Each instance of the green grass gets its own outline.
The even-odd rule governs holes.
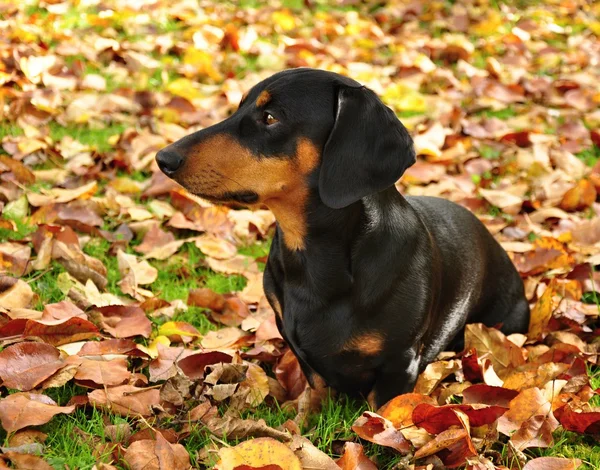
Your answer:
[[[164,261],[152,260],[151,264],[158,269],[158,279],[149,287],[162,298],[168,301],[179,299],[186,301],[190,290],[195,288],[206,287],[218,293],[228,293],[242,290],[246,284],[246,278],[240,275],[226,275],[214,272],[203,266],[204,256],[198,248],[191,243],[185,243],[177,254]]]
[[[58,286],[56,278],[60,273],[65,272],[65,268],[61,264],[56,261],[52,261],[47,271],[42,271],[40,276],[40,271],[34,271],[27,275],[22,277],[22,280],[28,283],[34,292],[39,296],[34,306],[35,310],[42,310],[46,304],[56,303],[65,299],[65,295]]]
[[[111,451],[117,444],[105,447],[97,445],[110,442],[106,436],[104,419],[108,416],[113,425],[123,421],[119,416],[107,415],[95,408],[88,410],[78,409],[69,415],[58,415],[49,423],[41,428],[42,432],[46,432],[48,437],[45,443],[44,459],[55,468],[88,469],[93,468],[96,463],[101,461],[107,463],[112,460]]]
[[[495,110],[489,109],[481,110],[475,113],[476,115],[483,116],[487,118],[491,118],[494,117],[501,120],[506,120],[513,117],[517,116],[516,110],[512,107],[502,108],[504,109]]]
[[[10,240],[21,240],[27,237],[37,230],[37,226],[29,225],[24,221],[20,219],[12,219],[15,225],[15,230],[11,230],[6,228],[0,228],[0,243]]]
[[[179,311],[171,318],[164,317],[152,318],[153,322],[158,326],[170,321],[187,322],[196,328],[202,335],[210,331],[218,330],[218,327],[210,321],[205,312],[205,309],[193,306],[189,306],[187,310],[183,311]]]
[[[22,128],[16,124],[11,123],[6,121],[0,121],[0,140],[7,136],[20,136],[24,134]],[[1,147],[0,148],[0,153],[6,153]]]
[[[502,152],[498,149],[490,146],[484,145],[483,145],[479,148],[479,152],[481,156],[482,157],[489,160],[495,160],[499,158]]]
[[[74,126],[65,127],[53,122],[50,125],[50,135],[53,141],[58,142],[65,136],[69,136],[85,145],[93,146],[99,152],[105,152],[111,150],[112,146],[108,143],[108,139],[115,134],[121,134],[126,128],[125,124],[115,123],[111,123],[106,127],[99,129],[93,129],[86,126]]]
[[[596,470],[600,468],[600,447],[592,437],[588,435],[583,435],[568,431],[560,428],[553,433],[554,443],[550,448],[536,448],[528,449],[526,453],[534,457],[542,457],[544,456],[551,457],[578,458],[582,460],[581,470],[587,469]]]
[[[593,146],[580,152],[575,155],[583,161],[587,166],[592,167],[600,160],[600,147],[595,145],[591,145]]]

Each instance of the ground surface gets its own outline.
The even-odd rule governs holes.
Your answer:
[[[300,468],[329,468],[342,453],[341,468],[440,468],[467,465],[471,468],[600,468],[598,339],[600,240],[600,162],[600,5],[573,0],[538,2],[332,2],[309,1],[219,3],[188,1],[100,1],[1,2],[0,8],[0,355],[2,468],[162,468],[211,467],[220,459],[219,468]],[[304,384],[296,362],[279,337],[260,285],[274,220],[270,212],[218,208],[192,197],[158,173],[153,160],[157,150],[185,134],[218,121],[236,108],[244,91],[276,70],[311,65],[347,74],[371,87],[393,108],[414,136],[419,158],[398,186],[404,193],[442,196],[464,205],[476,213],[508,251],[524,279],[534,318],[528,335],[508,338],[475,324],[467,330],[465,354],[445,356],[421,374],[415,393],[400,397],[374,415],[363,401],[331,397],[299,427],[293,422]]]

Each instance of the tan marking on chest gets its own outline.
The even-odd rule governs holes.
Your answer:
[[[281,306],[277,298],[274,294],[267,294],[267,298],[277,317],[281,319],[283,319],[283,314]]]
[[[382,334],[375,332],[370,332],[352,337],[342,348],[343,351],[356,352],[366,355],[377,355],[382,351],[385,340],[384,336]]]

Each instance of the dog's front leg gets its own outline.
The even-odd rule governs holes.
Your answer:
[[[370,404],[378,408],[396,396],[405,393],[411,392],[413,389],[420,371],[420,358],[417,347],[411,347],[393,358],[389,358],[378,372],[374,386],[369,398]]]

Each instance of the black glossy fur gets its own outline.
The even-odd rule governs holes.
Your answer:
[[[465,209],[447,200],[429,197],[403,197],[393,185],[415,160],[411,137],[392,111],[383,105],[376,95],[353,80],[328,72],[306,69],[281,72],[255,86],[234,116],[213,127],[187,137],[159,153],[157,160],[163,171],[177,179],[178,159],[185,159],[187,148],[218,132],[225,133],[262,158],[294,158],[298,138],[308,138],[321,153],[320,163],[308,177],[309,196],[305,208],[307,227],[304,250],[291,250],[283,241],[282,228],[278,225],[265,271],[264,288],[270,300],[277,299],[283,311],[283,320],[278,322],[278,328],[300,361],[310,381],[315,371],[334,389],[351,393],[373,394],[378,406],[399,394],[411,391],[418,375],[442,350],[461,347],[465,322],[481,322],[490,326],[501,324],[503,333],[526,332],[529,320],[529,308],[520,278],[507,255],[477,218]],[[255,125],[257,111],[253,103],[264,89],[272,96],[267,108],[279,121],[276,127]],[[359,339],[366,336],[382,340],[363,350]],[[234,194],[211,200],[237,199]],[[255,198],[252,192],[244,197],[254,202]]]

